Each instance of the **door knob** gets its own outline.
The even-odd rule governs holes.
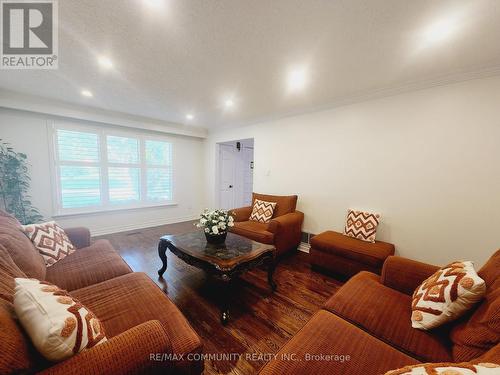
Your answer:
[[[233,188],[233,185],[229,185],[229,188]]]

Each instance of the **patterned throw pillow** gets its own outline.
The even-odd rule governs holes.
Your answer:
[[[349,208],[344,230],[344,234],[350,237],[356,238],[368,242],[375,242],[376,233],[380,218],[380,215],[367,212],[353,210]]]
[[[23,231],[37,248],[44,259],[47,267],[54,264],[76,250],[76,249],[62,228],[54,221],[37,224],[32,224],[23,226]]]
[[[484,281],[479,277],[474,269],[472,262],[468,261],[462,262],[455,262],[439,270],[421,284],[415,291],[412,298],[412,327],[425,330],[431,329],[454,320],[462,315],[483,298],[486,292],[486,286]]]
[[[272,202],[268,202],[257,199],[255,199],[252,212],[250,216],[250,220],[259,222],[264,223],[268,223],[272,218],[276,204],[277,203]]]
[[[43,356],[52,361],[61,361],[81,351],[106,341],[104,329],[102,324],[97,317],[77,300],[73,298],[65,291],[52,284],[34,279],[15,278],[14,308],[19,320],[31,339],[34,345]]]
[[[468,362],[463,363],[431,363],[408,366],[399,369],[386,372],[385,375],[494,375],[499,373],[500,369],[500,365],[491,363],[486,363],[472,364]]]

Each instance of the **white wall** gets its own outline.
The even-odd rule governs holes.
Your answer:
[[[234,139],[255,138],[255,154],[254,191],[273,194],[299,194],[298,208],[305,213],[304,230],[315,234],[328,229],[342,231],[347,208],[373,210],[382,214],[382,222],[377,238],[394,243],[398,254],[415,259],[441,264],[457,259],[472,259],[480,266],[493,251],[500,247],[500,76],[423,90],[337,108],[234,129],[224,129],[210,135],[206,142],[208,203],[214,205],[216,143]]]
[[[203,155],[203,142],[200,138],[196,138],[184,136],[168,135],[173,144],[174,176],[174,199],[177,205],[160,207],[115,211],[111,212],[59,217],[55,218],[63,227],[80,226],[86,226],[90,228],[93,235],[108,233],[194,219],[204,207],[203,184],[204,180]],[[95,126],[112,126],[76,120],[65,119],[53,116],[0,108],[0,138],[12,144],[16,151],[26,153],[31,166],[30,171],[32,180],[31,189],[32,201],[45,217],[49,218],[53,215],[52,188],[50,169],[48,121],[87,124]]]

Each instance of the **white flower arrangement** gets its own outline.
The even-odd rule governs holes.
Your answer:
[[[234,226],[234,219],[227,211],[223,210],[216,210],[210,211],[209,209],[205,209],[203,213],[200,216],[199,222],[195,224],[198,228],[203,228],[205,233],[215,235],[222,234],[226,233],[229,228]]]

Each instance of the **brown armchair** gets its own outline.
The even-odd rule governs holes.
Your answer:
[[[253,193],[252,203],[257,199],[269,202],[273,202],[277,203],[274,212],[273,217],[269,223],[262,223],[249,220],[252,210],[253,204],[251,206],[229,210],[235,219],[235,224],[230,231],[259,242],[267,244],[271,244],[275,246],[277,256],[281,255],[288,251],[296,249],[301,241],[301,231],[304,215],[302,212],[296,210],[297,195],[289,196],[276,196]]]

